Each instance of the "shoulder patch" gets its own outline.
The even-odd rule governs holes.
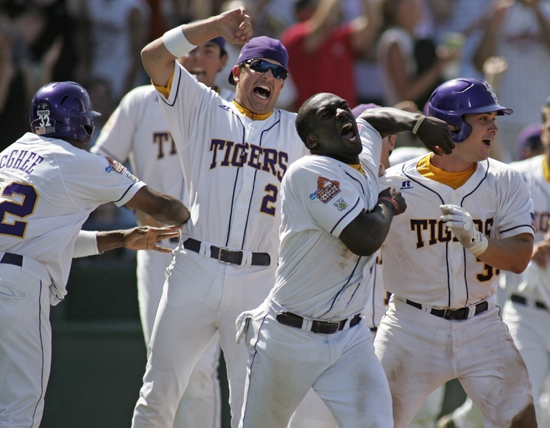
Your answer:
[[[105,171],[109,173],[113,171],[119,174],[123,174],[126,170],[126,169],[122,164],[108,156],[105,156],[105,157],[109,163],[109,164],[105,169]]]
[[[317,180],[317,190],[312,194],[312,198],[316,198],[315,197],[325,204],[335,197],[341,191],[339,185],[341,184],[337,181],[328,179],[320,176]]]

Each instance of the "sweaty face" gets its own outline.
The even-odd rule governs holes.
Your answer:
[[[461,143],[456,144],[455,150],[453,150],[462,161],[467,162],[476,162],[488,159],[492,142],[498,130],[496,124],[497,112],[488,112],[490,113],[468,114],[464,116],[465,122],[470,125],[472,129],[468,138]]]
[[[178,62],[191,74],[195,75],[199,81],[209,87],[213,87],[214,85],[217,73],[223,69],[227,61],[227,55],[221,55],[221,50],[220,46],[212,42],[207,42],[199,45],[185,56],[178,58]]]
[[[243,65],[233,67],[234,78],[236,82],[236,101],[241,105],[256,114],[264,114],[270,112],[273,108],[284,85],[284,80],[280,78],[275,78],[271,70],[262,73],[251,69],[248,65]],[[273,60],[263,59],[263,60],[280,66],[281,64]]]
[[[358,156],[362,150],[362,145],[358,130],[357,124],[354,116],[345,100],[333,94],[323,93],[325,94],[319,94],[310,100],[308,115],[308,120],[311,120],[310,127],[312,130],[314,146],[309,148],[312,153],[328,156],[349,164],[353,164],[358,163]]]

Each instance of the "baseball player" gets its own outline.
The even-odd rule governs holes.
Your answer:
[[[175,197],[182,199],[184,203],[183,176],[175,144],[169,131],[167,122],[161,110],[154,85],[147,85],[132,90],[123,99],[102,130],[92,152],[110,156],[122,162],[129,161],[132,171],[151,186]],[[193,370],[189,383],[180,403],[174,424],[178,428],[219,427],[221,423],[221,404],[220,389],[217,371],[220,355],[219,338],[216,332],[211,342]],[[155,316],[162,293],[165,277],[164,273],[171,261],[171,255],[148,251],[137,251],[137,279],[140,314],[146,345],[150,340]],[[201,83],[218,93],[223,100],[231,101],[234,97],[234,92],[214,86],[217,73],[222,69],[227,61],[225,41],[221,36],[199,45],[177,61]],[[166,241],[164,245],[172,249],[176,248],[178,240],[174,242]],[[151,219],[138,216],[140,224],[150,223]]]
[[[497,132],[496,119],[499,115],[511,114],[512,110],[499,105],[493,88],[482,79],[460,78],[443,83],[431,94],[428,113],[449,123],[456,147],[451,154],[444,156],[427,155],[390,168],[381,179],[381,185],[399,188],[407,202],[407,212],[395,219],[382,249],[384,260],[384,286],[392,295],[388,309],[379,326],[375,340],[375,350],[391,385],[395,428],[406,428],[428,394],[451,379],[458,378],[467,393],[483,412],[485,427],[536,427],[532,390],[526,367],[496,306],[496,292],[499,269],[521,273],[529,262],[533,245],[533,208],[528,189],[520,174],[504,164],[489,158],[491,142]]]
[[[278,229],[280,222],[280,182],[289,164],[307,153],[294,128],[294,114],[273,108],[287,75],[288,55],[280,42],[266,37],[258,37],[245,44],[229,79],[236,87],[235,101],[229,103],[201,84],[175,60],[211,38],[222,35],[228,41],[241,44],[248,41],[252,32],[249,16],[241,7],[207,19],[177,27],[144,48],[142,55],[144,66],[158,89],[160,101],[179,155],[192,217],[174,254],[155,320],[144,381],[134,413],[133,427],[171,427],[179,400],[186,388],[191,371],[217,330],[227,366],[233,427],[236,428],[240,416],[246,371],[247,350],[235,344],[235,319],[244,310],[258,306],[266,297],[274,282],[278,245]]]
[[[530,191],[535,213],[535,243],[531,261],[523,274],[518,277],[512,274],[506,273],[506,288],[510,295],[503,308],[503,320],[508,326],[515,343],[527,366],[533,389],[537,419],[540,427],[549,425],[548,404],[543,409],[539,399],[550,374],[549,358],[550,354],[548,327],[550,323],[550,243],[548,239],[550,212],[550,160],[548,151],[550,146],[550,97],[542,108],[541,140],[544,146],[545,153],[520,162],[511,163],[510,166],[519,171],[524,178]]]
[[[27,133],[0,154],[1,205],[3,213],[0,229],[2,236],[0,247],[0,353],[0,426],[19,427],[38,427],[43,413],[45,389],[49,378],[51,357],[51,327],[49,321],[49,306],[59,303],[66,294],[66,286],[73,254],[85,255],[114,246],[120,246],[121,234],[113,234],[105,240],[93,232],[81,235],[75,249],[75,243],[82,225],[90,213],[100,205],[109,202],[144,211],[162,223],[182,225],[189,217],[189,212],[179,200],[150,189],[114,160],[87,153],[85,148],[93,134],[97,112],[93,111],[88,94],[82,86],[73,82],[54,82],[40,88],[34,96],[30,113],[30,122],[33,133]]]
[[[384,240],[394,215],[404,212],[406,205],[398,191],[388,188],[379,193],[378,180],[382,136],[412,129],[419,115],[393,109],[373,120],[373,126],[362,120],[357,123],[346,101],[334,94],[322,93],[309,98],[299,110],[296,120],[297,132],[312,154],[293,163],[283,178],[281,191],[282,207],[281,240],[275,286],[266,300],[255,310],[244,312],[237,321],[237,340],[245,339],[249,352],[246,393],[240,427],[286,427],[291,415],[311,386],[330,410],[340,428],[364,426],[367,419],[372,427],[392,427],[391,399],[386,379],[375,356],[370,332],[362,315],[366,301],[369,279],[363,277],[364,266],[374,262],[373,256]],[[423,128],[424,141],[443,141],[444,135],[451,141],[445,122],[432,121]],[[359,165],[359,155],[363,149],[363,160]]]

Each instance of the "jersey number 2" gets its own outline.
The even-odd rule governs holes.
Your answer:
[[[275,206],[277,199],[278,193],[278,189],[275,185],[269,184],[265,186],[266,195],[262,198],[261,211],[262,212],[272,215],[275,215],[275,210],[276,210]]]
[[[30,185],[19,183],[11,183],[3,189],[2,196],[5,198],[12,198],[16,194],[22,196],[22,203],[13,200],[0,202],[0,213],[2,220],[0,224],[0,234],[14,236],[22,238],[24,236],[28,222],[22,221],[5,221],[8,214],[15,217],[24,218],[33,213],[38,199],[38,195],[34,187]]]

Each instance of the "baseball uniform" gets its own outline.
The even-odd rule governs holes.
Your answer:
[[[433,169],[433,179],[422,175],[417,168],[417,163],[428,164],[427,158],[412,160],[388,169],[381,179],[381,187],[392,186],[400,190],[407,203],[407,212],[395,218],[382,250],[384,258],[384,286],[393,294],[386,315],[381,321],[375,340],[375,349],[389,380],[392,395],[396,427],[406,427],[428,394],[449,380],[458,378],[467,393],[482,410],[487,428],[509,426],[511,419],[532,404],[531,387],[525,365],[496,307],[497,270],[479,260],[456,240],[440,219],[442,204],[454,204],[467,210],[482,233],[493,238],[507,238],[523,233],[533,234],[531,201],[528,189],[521,176],[506,165],[492,159],[477,162],[475,170],[463,185],[454,188],[444,183],[443,174]]]
[[[362,316],[368,293],[368,279],[362,278],[365,265],[374,263],[373,256],[363,257],[353,254],[339,238],[342,231],[364,210],[372,210],[377,203],[379,192],[377,179],[381,147],[381,135],[363,120],[358,121],[368,167],[365,174],[331,157],[311,155],[292,163],[283,179],[281,192],[282,214],[280,254],[275,286],[264,303],[255,310],[242,313],[237,322],[239,340],[244,336],[249,353],[246,395],[240,427],[286,426],[293,412],[311,386],[327,405],[340,427],[363,427],[367,417],[374,426],[392,426],[391,398],[386,378],[374,353],[371,334]],[[333,325],[333,332],[323,329]]]
[[[540,394],[543,390],[545,382],[550,374],[550,340],[548,333],[550,326],[550,278],[548,268],[542,268],[532,261],[521,276],[506,272],[506,289],[511,294],[505,305],[503,311],[503,320],[508,326],[516,344],[527,366],[533,388],[538,417],[542,410],[539,401]],[[520,172],[524,178],[530,191],[534,206],[536,231],[535,242],[542,241],[549,228],[548,221],[550,217],[550,184],[545,176],[545,169],[542,165],[547,162],[545,154],[509,165]],[[547,408],[543,411],[548,412]]]
[[[127,171],[123,166],[109,158],[93,155],[62,140],[27,133],[0,154],[0,180],[2,192],[1,202],[3,217],[0,229],[2,236],[0,249],[0,353],[0,426],[19,427],[38,427],[43,414],[44,396],[50,372],[51,354],[51,328],[49,320],[50,304],[55,305],[65,297],[74,244],[83,223],[98,206],[113,201],[118,207],[126,204],[144,184]]]
[[[108,155],[122,162],[129,161],[132,171],[155,189],[180,199],[185,203],[182,171],[175,144],[168,129],[168,125],[160,107],[156,91],[152,84],[134,89],[124,96],[120,104],[104,126],[91,152]],[[210,427],[215,428],[221,425],[221,406],[220,389],[217,371],[220,354],[218,334],[216,334],[193,370],[188,387],[180,403],[174,426],[178,428]],[[141,250],[137,252],[137,280],[140,315],[146,344],[150,341],[155,316],[165,280],[165,271],[171,261],[171,254]],[[229,100],[233,99],[234,93],[224,88],[219,95],[224,99]],[[176,248],[178,240],[166,240],[161,244],[167,248]]]
[[[280,183],[289,165],[308,152],[295,131],[294,114],[276,109],[270,114],[251,117],[235,104],[224,100],[215,92],[200,84],[180,64],[176,64],[168,98],[159,94],[160,102],[180,157],[191,217],[184,227],[180,245],[175,249],[155,321],[144,382],[134,413],[133,426],[171,426],[179,399],[186,388],[191,370],[215,333],[219,331],[229,378],[233,427],[237,426],[240,416],[246,371],[247,353],[245,347],[235,345],[235,319],[244,310],[256,307],[265,299],[274,283],[279,241],[278,232],[280,221]]]

